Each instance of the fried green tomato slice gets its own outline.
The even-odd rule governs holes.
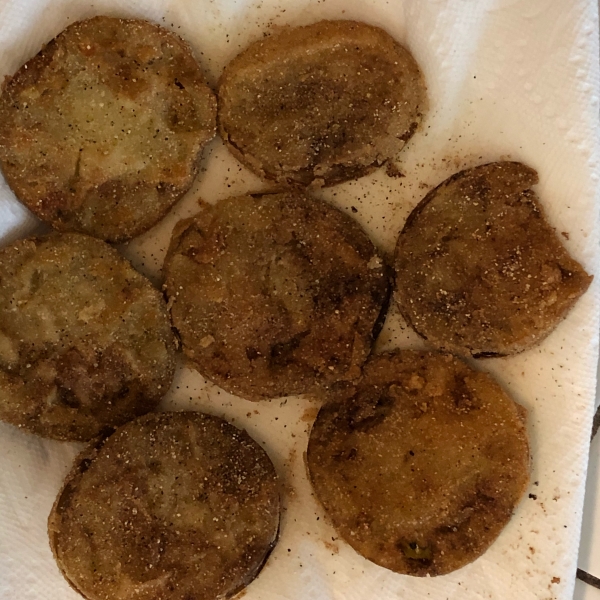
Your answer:
[[[85,235],[53,233],[49,236],[18,241],[0,251],[0,419],[42,436],[63,440],[90,440],[107,427],[120,425],[153,409],[170,386],[174,372],[175,341],[164,300],[151,283],[105,242]]]
[[[219,133],[233,154],[259,176],[285,184],[327,186],[366,175],[397,155],[416,130],[427,104],[425,82],[411,53],[381,29],[353,21],[322,21],[308,26],[283,29],[269,37],[253,43],[226,66],[218,87],[218,121]]]
[[[216,132],[216,99],[204,81],[204,76],[188,45],[175,35],[160,27],[144,21],[96,17],[70,25],[13,75],[5,80],[0,98],[0,165],[8,183],[20,200],[41,219],[59,230],[81,232],[112,242],[122,242],[144,232],[157,223],[190,187],[196,175],[202,149]]]
[[[109,437],[94,443],[79,457],[56,500],[48,521],[50,544],[59,568],[71,586],[89,600],[212,600],[228,598],[249,584],[259,573],[277,540],[280,510],[279,490],[275,469],[266,452],[247,434],[219,418],[199,412],[149,414],[123,426]]]
[[[547,221],[532,186],[538,182],[537,172],[518,162],[497,162],[476,167],[455,174],[430,192],[411,213],[398,239],[395,260],[397,289],[395,297],[403,315],[417,332],[436,347],[466,356],[480,357],[509,355],[520,352],[538,343],[553,330],[588,287],[592,279],[568,253]]]
[[[508,522],[528,483],[529,455],[524,409],[515,403],[489,375],[474,370],[450,355],[412,351],[396,351],[370,358],[365,366],[362,380],[356,385],[336,390],[321,409],[311,431],[306,460],[313,488],[339,535],[361,555],[379,565],[399,573],[417,576],[432,576],[446,574],[468,564],[485,552]]]
[[[388,269],[366,234],[355,221],[331,205],[296,192],[235,197],[204,208],[193,218],[180,222],[175,228],[165,266],[166,288],[173,323],[181,339],[183,350],[201,374],[230,392],[251,400],[257,400],[304,393],[340,380],[356,380],[373,344],[374,333],[387,309],[390,290]]]

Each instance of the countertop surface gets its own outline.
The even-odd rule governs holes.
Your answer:
[[[592,434],[584,510],[577,577],[574,600],[600,600],[600,435],[598,431],[600,427],[600,407],[596,412]]]

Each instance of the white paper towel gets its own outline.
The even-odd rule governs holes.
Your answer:
[[[515,357],[477,363],[494,374],[515,398],[529,409],[529,429],[533,456],[531,498],[526,496],[497,542],[477,562],[445,577],[419,579],[397,575],[366,561],[338,539],[311,494],[302,463],[308,432],[317,407],[306,399],[293,398],[255,404],[232,397],[181,365],[162,408],[198,409],[221,415],[249,431],[270,453],[285,483],[286,498],[280,541],[260,576],[247,590],[247,600],[470,599],[566,599],[572,598],[595,383],[598,347],[599,229],[598,25],[596,0],[354,0],[98,0],[93,3],[65,0],[0,0],[0,76],[11,73],[70,22],[97,14],[147,18],[171,28],[190,42],[213,85],[227,60],[274,25],[305,24],[324,18],[355,18],[383,27],[412,50],[426,75],[432,107],[423,127],[404,152],[398,165],[407,177],[391,180],[383,172],[323,191],[321,195],[354,215],[383,249],[390,251],[407,214],[429,189],[460,168],[506,157],[526,162],[540,171],[538,190],[551,222],[568,236],[564,243],[597,279],[558,329],[538,347]],[[67,600],[79,597],[60,576],[46,541],[46,518],[62,480],[79,446],[40,439],[0,424],[0,599],[5,600]],[[218,139],[208,147],[202,173],[193,190],[159,226],[121,249],[157,283],[170,229],[178,218],[194,213],[197,197],[213,202],[230,195],[265,187],[231,157]],[[0,182],[0,234],[6,242],[36,229],[37,223]],[[378,344],[379,349],[419,344],[393,312]]]

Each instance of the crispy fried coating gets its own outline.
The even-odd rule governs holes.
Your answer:
[[[529,454],[525,423],[525,409],[515,403],[489,375],[474,370],[450,355],[411,351],[397,351],[370,358],[365,366],[363,379],[355,386],[347,386],[329,395],[329,401],[321,408],[310,435],[306,461],[314,490],[340,536],[364,557],[395,572],[417,576],[446,574],[475,560],[489,547],[509,520],[528,483]]]
[[[430,192],[411,213],[399,237],[396,250],[396,299],[404,316],[417,332],[436,347],[460,354],[478,357],[508,355],[522,351],[536,344],[551,332],[585,291],[593,278],[568,253],[547,221],[534,191],[530,189],[538,180],[536,171],[518,162],[496,162],[458,172]]]
[[[366,175],[397,155],[416,130],[427,104],[425,82],[412,54],[381,29],[353,21],[322,21],[305,27],[287,28],[252,44],[227,65],[220,80],[218,92],[219,113],[218,118],[219,133],[235,156],[258,175],[284,184],[315,185],[330,185]]]
[[[58,565],[68,582],[88,600],[209,600],[228,598],[247,585],[257,576],[277,540],[280,506],[278,484],[274,467],[265,451],[247,434],[219,418],[198,412],[149,414],[122,427],[109,437],[94,443],[80,456],[57,498],[48,521],[50,544]]]
[[[308,392],[318,386],[357,378],[389,300],[389,271],[366,234],[355,221],[331,205],[296,192],[236,197],[221,201],[215,206],[206,205],[200,213],[176,225],[165,265],[166,288],[173,323],[181,339],[184,352],[203,375],[228,391],[248,399],[257,400]]]
[[[5,80],[0,98],[0,164],[7,181],[19,199],[40,218],[58,230],[82,232],[112,242],[122,242],[147,230],[160,220],[170,208],[190,187],[197,173],[201,150],[216,132],[216,100],[187,44],[167,30],[144,21],[96,17],[70,25],[13,75]]]
[[[175,340],[171,329],[165,302],[158,291],[107,243],[85,235],[54,233],[47,237],[21,240],[0,251],[0,419],[42,436],[63,440],[88,440],[96,436],[106,427],[119,425],[153,409],[170,386],[174,372]]]

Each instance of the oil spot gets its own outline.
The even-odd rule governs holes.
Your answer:
[[[306,409],[305,410],[300,418],[302,422],[311,423],[315,420],[319,411],[319,407],[310,407]]]

